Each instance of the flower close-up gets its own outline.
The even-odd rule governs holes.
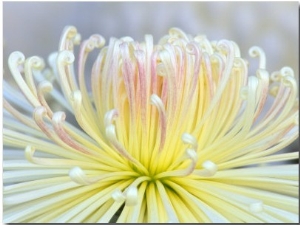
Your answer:
[[[111,38],[106,46],[103,36],[96,34],[83,41],[74,26],[68,26],[63,30],[57,52],[50,54],[47,63],[40,57],[34,56],[26,58],[21,52],[16,51],[10,54],[8,61],[9,71],[15,82],[3,80],[3,209],[3,218],[5,223],[30,222],[37,223],[151,222],[208,222],[261,223],[298,222],[298,152],[290,152],[283,149],[298,138],[298,88],[293,70],[289,67],[282,67],[277,71],[269,73],[266,69],[266,57],[263,50],[256,46],[249,49],[249,56],[257,58],[258,69],[252,73],[249,69],[249,61],[242,58],[238,45],[230,40],[209,41],[205,35],[190,36],[178,28],[173,28],[155,44],[151,35],[145,35],[144,42],[138,42],[129,37]]]

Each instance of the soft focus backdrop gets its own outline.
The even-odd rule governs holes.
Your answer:
[[[57,49],[60,36],[63,29],[66,25],[75,25],[82,36],[82,40],[88,38],[91,34],[98,33],[102,35],[108,43],[109,37],[113,36],[118,38],[124,36],[129,36],[141,42],[146,34],[153,34],[155,42],[172,27],[177,27],[192,35],[204,34],[211,40],[227,39],[234,40],[240,47],[243,58],[248,58],[251,64],[250,73],[254,75],[258,60],[251,60],[248,54],[248,49],[255,44],[264,49],[267,57],[267,68],[270,73],[285,66],[291,66],[294,70],[297,77],[299,73],[299,56],[298,51],[299,47],[298,32],[299,23],[298,16],[298,1],[293,2],[91,2],[87,3],[77,2],[3,2],[3,33],[4,49],[3,53],[4,59],[4,78],[10,76],[7,67],[7,58],[11,52],[17,50],[23,52],[26,56],[39,55],[46,59],[49,54]],[[290,150],[298,150],[298,142],[291,145]]]

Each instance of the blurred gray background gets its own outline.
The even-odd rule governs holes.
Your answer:
[[[211,40],[229,39],[235,41],[240,47],[243,58],[247,58],[254,66],[250,73],[254,74],[258,64],[257,60],[251,60],[248,54],[248,49],[255,44],[264,49],[267,57],[267,68],[269,72],[280,69],[284,66],[291,66],[294,70],[297,77],[299,73],[299,38],[298,29],[299,25],[298,14],[298,1],[292,2],[83,2],[3,2],[3,8],[4,72],[4,77],[8,76],[7,63],[8,55],[13,51],[18,50],[24,53],[26,57],[34,55],[39,55],[46,59],[49,53],[56,51],[62,30],[67,25],[75,25],[84,39],[95,33],[99,33],[108,41],[111,36],[117,37],[130,36],[136,40],[142,41],[145,34],[153,34],[155,42],[167,32],[172,27],[177,27],[192,35],[204,34]],[[291,148],[298,149],[299,145],[295,143]]]

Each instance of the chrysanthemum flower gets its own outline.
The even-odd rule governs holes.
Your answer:
[[[255,75],[248,76],[248,62],[241,57],[237,44],[228,40],[210,41],[204,36],[193,37],[178,29],[173,29],[154,46],[152,36],[146,34],[144,42],[138,43],[128,36],[120,39],[111,38],[108,45],[104,47],[104,39],[99,35],[94,35],[82,42],[77,61],[74,55],[74,46],[80,43],[80,37],[74,27],[67,27],[62,34],[58,51],[49,56],[49,68],[45,69],[43,60],[35,56],[26,59],[21,52],[12,52],[7,63],[21,93],[13,86],[4,81],[4,126],[3,130],[4,152],[4,197],[4,221],[8,223],[18,222],[107,222],[115,220],[121,222],[298,222],[298,164],[286,164],[288,160],[299,158],[297,152],[288,153],[280,151],[298,137],[298,108],[297,87],[292,69],[285,67],[268,75],[264,51],[258,47],[250,48],[250,56],[259,58],[259,67]],[[97,48],[101,49],[88,75],[85,67],[89,52]]]

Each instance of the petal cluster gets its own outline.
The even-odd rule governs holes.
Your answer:
[[[203,34],[193,37],[176,28],[172,28],[155,46],[151,35],[146,35],[144,42],[139,43],[128,37],[110,39],[107,47],[102,36],[93,35],[82,43],[75,27],[69,26],[63,31],[57,52],[51,54],[48,59],[49,68],[45,68],[45,62],[37,56],[27,58],[20,52],[14,52],[9,56],[8,64],[17,86],[4,82],[4,117],[3,140],[4,144],[3,181],[4,221],[8,223],[21,222],[227,222],[298,222],[298,164],[285,163],[299,157],[297,152],[287,153],[281,150],[298,138],[298,90],[292,68],[286,67],[269,74],[266,68],[266,56],[260,47],[252,47],[249,51],[250,57],[258,57],[259,65],[255,75],[248,72],[248,61],[242,58],[237,44],[230,40],[209,41]],[[89,53],[98,49],[98,53],[93,66],[88,66]],[[80,44],[78,56],[75,61],[75,47]]]

